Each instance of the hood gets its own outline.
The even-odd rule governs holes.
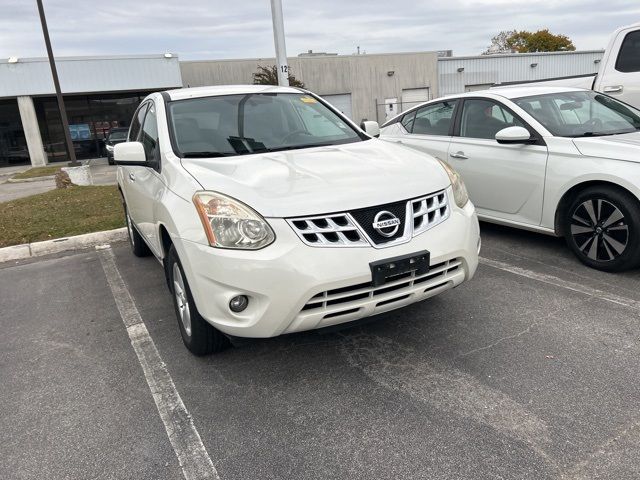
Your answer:
[[[636,162],[640,162],[640,132],[633,132],[631,133],[598,137],[582,137],[573,139],[574,144],[582,155],[595,157],[615,159]]]
[[[378,205],[416,197],[446,188],[450,183],[448,176],[440,164],[432,157],[400,145],[374,139],[366,141],[348,144],[234,157],[205,159],[181,159],[182,165],[206,190],[218,191],[242,201],[266,217],[293,217],[337,212]]]

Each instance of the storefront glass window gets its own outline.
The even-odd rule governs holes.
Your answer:
[[[148,93],[142,92],[129,93],[64,96],[70,131],[77,159],[87,159],[105,156],[105,141],[111,129],[118,127],[128,127],[137,106]],[[34,98],[34,103],[46,152],[50,162],[67,160],[63,134],[61,122],[55,97]]]
[[[16,165],[29,164],[30,160],[29,154],[27,148],[19,112],[17,101],[14,99],[10,100],[0,100],[0,167]]]

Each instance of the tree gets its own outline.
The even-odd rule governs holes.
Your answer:
[[[548,29],[543,29],[535,32],[523,31],[504,31],[492,38],[492,43],[489,47],[483,54],[506,53],[514,51],[520,53],[548,52],[563,51],[574,51],[575,47],[572,41],[565,35],[551,33]]]
[[[270,67],[258,66],[258,71],[253,74],[253,83],[257,85],[278,85],[277,67],[274,65]],[[291,68],[289,68],[288,80],[290,86],[295,87],[304,88],[304,84],[293,76],[291,72]]]
[[[512,46],[508,43],[508,39],[512,36],[517,33],[514,29],[509,31],[502,31],[497,35],[492,38],[491,45],[481,54],[484,55],[512,53]]]

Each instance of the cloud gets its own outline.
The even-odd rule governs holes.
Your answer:
[[[492,36],[502,30],[548,28],[553,32],[568,35],[579,49],[604,48],[611,31],[640,17],[640,4],[626,0],[564,0],[542,0],[526,3],[507,0],[450,0],[446,2],[405,2],[391,5],[388,0],[349,1],[337,0],[318,0],[311,5],[305,0],[283,0],[288,54],[292,56],[309,49],[350,54],[359,46],[368,53],[453,49],[456,55],[478,54],[487,47]],[[269,0],[237,2],[213,0],[162,0],[135,2],[128,0],[45,0],[45,7],[55,54],[60,56],[130,54],[176,52],[184,59],[261,57],[274,56]],[[3,0],[4,15],[0,18],[0,58],[44,56],[45,50],[35,2],[20,0]]]

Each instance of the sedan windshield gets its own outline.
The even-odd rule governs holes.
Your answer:
[[[633,108],[610,97],[591,91],[575,91],[517,98],[512,101],[525,110],[555,136],[572,137],[581,137],[611,135],[633,132],[640,129],[640,111]]]
[[[184,157],[216,157],[296,149],[318,146],[334,145],[361,141],[367,137],[362,136],[340,117],[312,96],[302,93],[261,93],[207,97],[169,102],[169,118],[175,144],[179,154]]]
[[[127,137],[128,131],[124,130],[125,131],[115,131],[110,133],[109,138],[108,136],[109,141],[122,141],[126,139]]]

